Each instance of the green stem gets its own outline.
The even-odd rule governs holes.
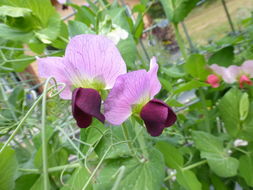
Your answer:
[[[49,168],[48,167],[48,171],[49,173],[53,172],[56,172],[61,171],[67,169],[71,169],[76,168],[81,166],[80,163],[75,163],[73,164],[65,165]],[[22,172],[27,172],[36,173],[40,173],[40,170],[38,169],[33,169],[19,168],[18,170]]]
[[[132,155],[135,155],[135,153],[133,145],[131,140],[130,139],[128,131],[127,126],[124,122],[122,125],[122,129],[125,139],[127,142],[128,147]]]
[[[193,43],[191,38],[188,32],[188,30],[185,23],[184,22],[183,20],[181,23],[181,24],[184,32],[187,40],[189,44],[191,53],[194,53],[196,50]]]
[[[90,182],[95,175],[97,171],[101,165],[104,160],[106,156],[109,152],[113,146],[124,143],[126,143],[126,141],[122,141],[111,145],[105,152],[98,164],[90,176],[86,183],[83,187],[82,190],[85,190],[88,186]]]
[[[48,167],[47,150],[46,132],[46,110],[47,92],[48,86],[51,79],[50,77],[46,82],[45,85],[45,90],[43,91],[42,98],[42,122],[41,131],[42,149],[42,160],[43,168],[42,166],[43,178],[44,190],[46,190],[50,189],[50,187],[48,175]]]
[[[116,174],[118,174],[118,176],[112,188],[112,190],[117,190],[120,183],[123,178],[125,170],[126,170],[126,167],[125,166],[121,166],[117,172]]]
[[[42,98],[42,96],[40,96],[32,106],[21,120],[18,125],[13,132],[6,142],[5,142],[0,151],[0,153],[4,150],[11,141],[15,136],[19,130],[22,126],[25,121],[31,113],[33,110],[35,108]]]
[[[203,160],[201,161],[196,163],[180,169],[182,170],[180,171],[184,171],[192,169],[199,166],[207,163],[207,160]],[[170,179],[174,176],[176,175],[176,173],[171,175],[170,175],[165,178],[164,181],[166,181]]]
[[[13,109],[13,105],[12,107],[11,104],[9,102],[4,90],[3,85],[0,84],[0,88],[1,92],[3,98],[6,103],[7,107],[8,107],[10,112],[11,112],[12,116],[17,123],[18,119]]]
[[[4,144],[0,150],[0,154],[3,151],[15,136],[26,120],[33,110],[41,100],[43,96],[43,95],[38,98],[27,112],[23,118],[21,120],[16,128],[8,139]],[[52,97],[58,95],[64,88],[65,86],[64,84],[60,84],[64,86],[61,90],[61,91],[59,91],[50,97]],[[55,86],[51,86],[50,88],[44,90],[47,90],[47,92],[56,87],[57,85],[53,85]],[[51,80],[50,78],[49,80]],[[59,86],[59,83],[58,85]]]
[[[206,127],[205,126],[206,131],[210,133],[211,131],[209,116],[209,114],[207,108],[205,97],[205,96],[204,92],[202,88],[199,89],[200,99],[204,113],[204,119]]]
[[[207,163],[207,160],[202,160],[202,161],[195,163],[186,167],[182,168],[182,171],[189,170],[199,166]]]
[[[145,160],[149,158],[149,156],[146,145],[145,139],[143,135],[143,127],[139,133],[138,128],[138,127],[142,127],[143,126],[139,126],[137,127],[136,125],[137,121],[136,121],[133,119],[132,118],[131,122],[134,127],[136,135],[137,135],[137,140],[140,146],[142,152],[144,156]]]
[[[226,4],[225,0],[221,0],[222,2],[222,4],[224,8],[228,21],[230,26],[233,33],[235,34],[235,29],[230,15]]]
[[[176,38],[178,44],[183,57],[186,61],[187,58],[187,55],[183,40],[180,33],[178,28],[178,24],[173,23],[175,24],[173,24],[174,27]]]

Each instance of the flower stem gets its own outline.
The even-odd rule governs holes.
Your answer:
[[[200,88],[199,90],[201,105],[202,103],[202,108],[204,112],[204,117],[206,128],[205,126],[206,131],[210,133],[211,131],[210,123],[209,118],[209,114],[207,108],[205,97],[205,96],[204,92],[202,88]]]
[[[202,161],[195,163],[186,167],[182,168],[182,171],[189,170],[199,166],[207,163],[207,160],[202,160]]]
[[[127,142],[128,147],[132,155],[135,155],[135,153],[133,145],[131,140],[130,139],[128,131],[127,126],[124,122],[122,125],[122,129],[125,139]]]
[[[202,160],[202,161],[195,163],[186,167],[179,169],[182,171],[184,171],[192,169],[199,166],[207,163],[207,160]],[[174,174],[168,176],[163,180],[166,181],[170,179],[174,176],[176,175],[176,171]]]
[[[59,166],[50,168],[48,168],[48,172],[50,173],[52,172],[63,171],[61,170],[76,168],[81,166],[80,163],[73,163],[75,164],[71,164]],[[40,170],[38,169],[33,169],[19,168],[18,170],[22,172],[27,172],[36,173],[40,173]]]
[[[47,93],[47,89],[49,84],[50,78],[46,81],[45,86],[45,90],[43,91],[42,98],[42,115],[41,131],[42,149],[42,159],[43,165],[42,169],[43,175],[43,180],[44,190],[46,190],[50,189],[50,187],[48,175],[48,167],[47,152],[47,148],[46,131],[46,109]]]
[[[178,44],[183,57],[186,61],[187,58],[187,55],[183,40],[180,34],[178,27],[178,25],[174,23],[173,25],[174,27],[176,38]]]

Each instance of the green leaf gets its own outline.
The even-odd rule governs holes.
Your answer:
[[[209,58],[208,63],[209,64],[216,64],[218,65],[227,67],[233,64],[234,56],[234,48],[233,46],[229,46],[224,48],[223,48],[216,52]]]
[[[183,157],[180,151],[176,148],[170,144],[166,142],[160,141],[161,142],[157,142],[156,147],[163,155],[166,163],[167,167],[175,169],[179,169],[183,167],[184,161]]]
[[[191,11],[196,5],[196,3],[200,0],[160,0],[160,2],[161,2],[166,15],[169,21],[170,21],[176,24],[184,20],[185,18]]]
[[[78,21],[74,21],[72,20],[68,22],[68,29],[70,37],[73,37],[80,34],[94,34],[95,32],[90,29],[87,25],[82,22]]]
[[[10,190],[14,188],[14,176],[17,170],[17,163],[15,151],[11,148],[10,147],[6,147],[0,154],[0,184],[1,190]],[[1,145],[0,145],[1,148],[3,146]]]
[[[61,23],[60,15],[56,14],[49,19],[47,27],[39,31],[35,32],[36,37],[44,43],[46,44],[50,44],[51,43],[57,38],[60,31]]]
[[[205,81],[209,73],[209,72],[206,67],[207,64],[206,63],[204,56],[199,54],[194,54],[189,57],[184,65],[184,70],[193,77],[199,80]]]
[[[127,66],[132,67],[134,66],[135,58],[136,60],[137,51],[135,42],[131,34],[130,33],[128,38],[124,40],[120,40],[118,44],[117,45],[118,48],[125,62],[126,62]]]
[[[253,171],[253,156],[251,155],[244,155],[240,157],[239,162],[240,162],[239,169],[239,175],[243,177],[246,182],[249,186],[253,187],[253,173],[250,171]]]
[[[240,115],[239,111],[240,107],[240,102],[242,93],[237,89],[232,89],[226,93],[221,100],[219,104],[219,112],[224,123],[224,125],[227,131],[231,136],[236,137],[237,137],[238,134],[240,130]]]
[[[240,116],[240,120],[243,121],[247,118],[249,110],[249,98],[247,93],[243,93],[243,94],[240,100],[239,110]]]
[[[195,80],[191,80],[193,81],[190,81],[186,83],[180,85],[172,92],[175,94],[181,93],[183,92],[192,90],[198,88],[202,87],[209,86],[209,84]]]
[[[166,101],[166,105],[167,104],[172,107],[181,107],[185,105],[183,104],[182,104],[175,99],[168,99],[170,100]]]
[[[224,183],[221,178],[217,176],[214,174],[212,174],[211,177],[212,185],[214,186],[215,190],[227,190],[228,188],[227,189],[227,184]]]
[[[15,190],[20,190],[31,189],[31,188],[35,182],[36,182],[39,177],[39,175],[37,174],[26,174],[28,175],[23,175],[18,178],[15,182]]]
[[[245,140],[250,141],[252,141],[253,139],[252,140],[253,132],[253,116],[252,118],[253,110],[253,103],[252,101],[249,108],[249,112],[247,118],[243,121],[242,125],[242,129],[241,127],[240,130],[238,137]]]
[[[191,11],[196,5],[199,0],[183,0],[179,1],[177,0],[175,1],[176,7],[176,8],[174,12],[173,19],[173,21],[171,22],[178,23],[184,20]]]
[[[213,172],[222,177],[229,177],[234,176],[237,174],[237,170],[239,166],[239,164],[238,160],[232,157],[230,157],[226,150],[223,146],[223,141],[219,139],[219,138],[205,132],[197,131],[192,132],[194,142],[196,147],[200,150],[202,158],[206,158],[208,162],[208,164]]]
[[[166,69],[168,68],[163,68],[163,67],[161,68],[164,73],[169,77],[176,78],[181,78],[185,76],[186,74],[184,72],[180,71],[178,67],[174,66],[173,67]]]
[[[60,189],[62,190],[82,190],[88,179],[90,175],[87,170],[84,167],[80,167],[76,169],[75,170],[74,172],[69,179],[66,184],[63,185],[65,186]],[[91,185],[87,185],[89,186],[85,189],[88,190],[92,190]]]
[[[111,130],[113,132],[107,134],[103,136],[99,143],[96,147],[95,151],[98,155],[101,158],[112,144],[116,143],[120,141],[124,141],[124,135],[122,131],[121,127],[112,127]],[[114,159],[122,157],[126,157],[130,156],[130,151],[126,143],[122,143],[112,146],[112,147],[109,152],[105,158],[106,159]]]
[[[141,162],[133,158],[129,159],[125,159],[111,160],[106,163],[103,168],[98,175],[97,180],[97,184],[94,185],[94,190],[112,189],[113,186],[117,178],[117,174],[119,170],[123,165],[123,175],[120,181],[119,185],[117,189],[124,190],[139,190],[143,189],[148,190],[155,190],[160,189],[163,183],[164,177],[164,167],[165,167],[163,158],[160,152],[155,149],[149,149],[149,160],[144,160]]]
[[[23,42],[27,42],[33,37],[33,33],[31,32],[26,32],[16,29],[14,29],[10,27],[5,24],[0,23],[0,38],[2,38],[6,40],[19,41]]]
[[[96,26],[96,15],[89,7],[85,6],[80,7],[76,5],[72,4],[70,5],[77,10],[77,13],[75,15],[75,20],[78,21],[85,23],[88,27],[89,26],[92,24],[94,26]]]
[[[186,189],[189,190],[202,190],[202,186],[201,184],[194,173],[191,171],[187,170],[183,171],[181,170],[177,170],[177,173],[176,178],[178,183]]]
[[[12,17],[16,17],[16,18],[20,17],[24,17],[28,15],[31,15],[32,14],[32,10],[25,8],[17,7],[7,6],[3,5],[5,6],[1,6],[0,9],[0,17],[8,17],[6,16]]]

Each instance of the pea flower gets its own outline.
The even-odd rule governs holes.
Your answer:
[[[157,77],[158,65],[156,62],[156,58],[152,57],[150,64],[150,69],[148,72],[145,70],[141,70],[130,72],[126,74],[120,75],[117,79],[113,88],[110,92],[106,100],[104,105],[105,113],[106,120],[110,123],[114,125],[120,125],[132,115],[137,115],[141,117],[145,124],[148,132],[152,136],[158,136],[162,133],[163,129],[170,126],[174,124],[176,120],[176,116],[172,109],[167,105],[163,102],[157,99],[153,99],[156,94],[160,91],[161,85]]]
[[[220,66],[219,66],[215,64],[210,66],[210,67],[213,71],[215,76],[217,77],[221,77],[224,81],[225,82],[231,84],[238,81],[240,88],[243,88],[245,84],[252,85],[252,81],[249,79],[253,78],[253,61],[246,61],[240,66],[232,65],[227,68]],[[209,84],[210,84],[214,87],[215,83],[211,83],[216,80],[207,80]],[[208,77],[209,78],[211,75],[208,76]]]
[[[100,95],[101,91],[112,88],[117,77],[122,74],[126,73],[126,65],[120,54],[120,53],[112,41],[102,36],[90,34],[82,34],[84,35],[79,35],[72,38],[67,46],[64,57],[56,57],[38,58],[38,65],[39,75],[45,78],[53,76],[57,82],[65,83],[66,87],[60,95],[62,99],[72,99],[72,113],[77,122],[77,125],[81,128],[87,128],[92,122],[92,117],[95,117],[103,123],[106,117],[100,112],[101,104],[101,97]]]

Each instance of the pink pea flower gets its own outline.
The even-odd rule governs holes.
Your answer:
[[[241,71],[239,77],[238,77],[240,88],[243,88],[245,84],[251,85],[253,84],[251,80],[249,79],[253,78],[253,61],[251,60],[247,61],[246,61],[242,64],[241,69]]]
[[[104,105],[105,113],[106,120],[110,123],[114,125],[120,125],[132,115],[138,115],[143,119],[146,126],[148,132],[153,136],[158,136],[162,133],[163,129],[170,126],[174,124],[176,120],[176,116],[172,109],[162,101],[152,98],[161,90],[161,85],[157,77],[158,65],[155,58],[153,57],[150,63],[150,69],[148,72],[145,70],[140,70],[127,73],[118,77],[113,88],[110,92],[106,100]]]
[[[95,117],[103,123],[106,117],[100,112],[101,104],[101,98],[100,93],[102,90],[111,89],[113,86],[117,77],[122,74],[126,73],[126,65],[118,50],[112,41],[102,36],[90,34],[85,34],[83,35],[78,35],[71,39],[66,49],[65,56],[63,57],[56,57],[38,58],[38,68],[40,76],[45,78],[53,76],[57,82],[65,83],[66,87],[60,95],[61,99],[72,99],[72,113],[77,122],[77,125],[81,128],[87,128],[92,122],[92,117]]]
[[[253,78],[253,61],[246,61],[240,66],[238,66],[232,65],[227,68],[219,66],[215,64],[210,66],[210,67],[216,75],[222,77],[222,78],[226,83],[231,84],[238,81],[240,88],[243,88],[245,84],[252,85],[252,80],[251,82],[250,78]]]

